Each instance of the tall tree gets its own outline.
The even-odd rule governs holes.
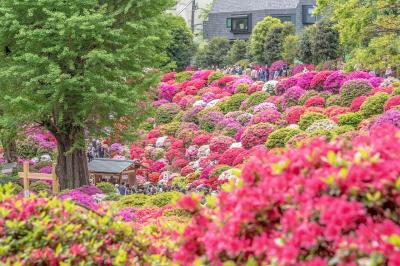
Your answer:
[[[220,37],[216,37],[216,38],[211,39],[207,45],[206,46],[205,54],[206,58],[206,62],[207,66],[212,67],[220,67],[224,65],[226,57],[230,48],[230,44],[228,40],[225,38]]]
[[[298,59],[304,63],[309,64],[314,63],[313,50],[312,42],[313,42],[315,34],[315,28],[314,26],[310,26],[306,28],[305,28],[301,34],[300,36],[297,55]]]
[[[322,20],[315,25],[315,31],[313,32],[314,36],[313,36],[311,45],[314,63],[317,64],[325,61],[337,59],[340,55],[340,49],[339,34],[336,29],[333,28],[333,22],[326,20]]]
[[[247,59],[247,53],[248,45],[246,41],[244,40],[235,40],[232,45],[226,57],[226,63],[229,64],[234,64],[240,60]]]
[[[340,42],[344,45],[349,56],[347,67],[352,69],[356,64],[364,68],[377,69],[385,68],[389,65],[400,67],[400,2],[397,0],[377,0],[373,1],[357,0],[318,0],[318,7],[317,12],[321,13],[336,22],[335,28],[338,30],[340,37]]]
[[[296,58],[297,58],[297,54],[299,42],[299,40],[298,36],[294,35],[290,35],[286,36],[283,42],[282,53],[282,59],[283,59],[291,64],[293,64],[294,63]]]
[[[193,35],[191,31],[188,27],[185,21],[182,17],[171,16],[169,20],[170,20],[171,33],[172,37],[171,41],[167,49],[167,52],[172,62],[174,62],[178,71],[182,71],[188,66],[190,65],[191,60],[194,50]]]
[[[287,22],[283,23],[279,22],[281,23],[277,23],[270,28],[266,36],[265,42],[264,55],[264,62],[269,65],[278,60],[283,59],[283,46],[285,38],[290,35],[294,34],[294,24]]]
[[[252,32],[250,39],[250,44],[249,53],[252,59],[255,63],[265,63],[265,45],[266,37],[272,26],[277,24],[281,24],[281,21],[277,18],[275,18],[268,16],[261,21],[256,24]]]
[[[35,122],[44,126],[55,136],[58,146],[57,172],[62,189],[78,187],[89,183],[85,147],[85,136],[97,128],[114,125],[122,117],[135,116],[141,109],[137,103],[141,101],[144,91],[158,80],[158,74],[147,69],[155,68],[166,61],[167,57],[164,51],[169,42],[169,33],[164,13],[166,9],[173,5],[173,1],[163,0],[134,1],[128,0],[115,1],[105,0],[43,0],[31,1],[1,0],[0,5],[0,47],[7,47],[8,51],[7,55],[0,58],[0,82],[2,103],[6,103],[5,116],[26,121]]]

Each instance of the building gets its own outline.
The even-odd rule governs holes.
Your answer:
[[[182,16],[185,20],[189,27],[191,27],[192,23],[192,11],[194,6],[194,31],[195,35],[196,35],[200,34],[203,30],[203,22],[204,20],[201,15],[202,14],[202,10],[206,10],[213,1],[214,0],[178,0],[177,3],[172,11],[173,14]]]
[[[231,40],[240,39],[248,39],[256,23],[262,20],[267,16],[275,17],[285,21],[291,21],[295,26],[297,33],[301,32],[304,27],[315,23],[318,18],[311,15],[316,5],[316,0],[215,0],[207,21],[204,21],[204,39],[210,39],[216,37],[224,37]]]

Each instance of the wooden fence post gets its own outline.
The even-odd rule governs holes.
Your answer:
[[[27,197],[29,196],[29,162],[26,162],[26,160],[23,164],[23,178],[24,192],[24,196]]]
[[[59,193],[59,182],[58,178],[56,174],[56,164],[53,164],[52,171],[51,176],[52,174],[53,182],[52,180],[53,190],[53,194],[55,194]]]

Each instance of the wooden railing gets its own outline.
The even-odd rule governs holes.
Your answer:
[[[29,162],[24,162],[23,167],[23,172],[18,173],[19,177],[23,178],[24,191],[24,195],[27,196],[29,195],[29,188],[30,184],[29,181],[30,179],[39,180],[52,181],[52,190],[54,194],[60,193],[59,192],[59,183],[58,178],[55,172],[55,165],[53,165],[51,174],[31,173],[29,170]]]

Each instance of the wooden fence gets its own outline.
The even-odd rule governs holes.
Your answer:
[[[59,183],[58,178],[55,172],[55,164],[53,165],[51,174],[31,173],[29,170],[29,162],[24,162],[23,167],[23,172],[18,173],[19,177],[23,178],[24,192],[25,196],[29,196],[29,185],[30,185],[29,181],[30,179],[39,180],[52,181],[52,190],[54,194],[60,193],[59,192]]]

